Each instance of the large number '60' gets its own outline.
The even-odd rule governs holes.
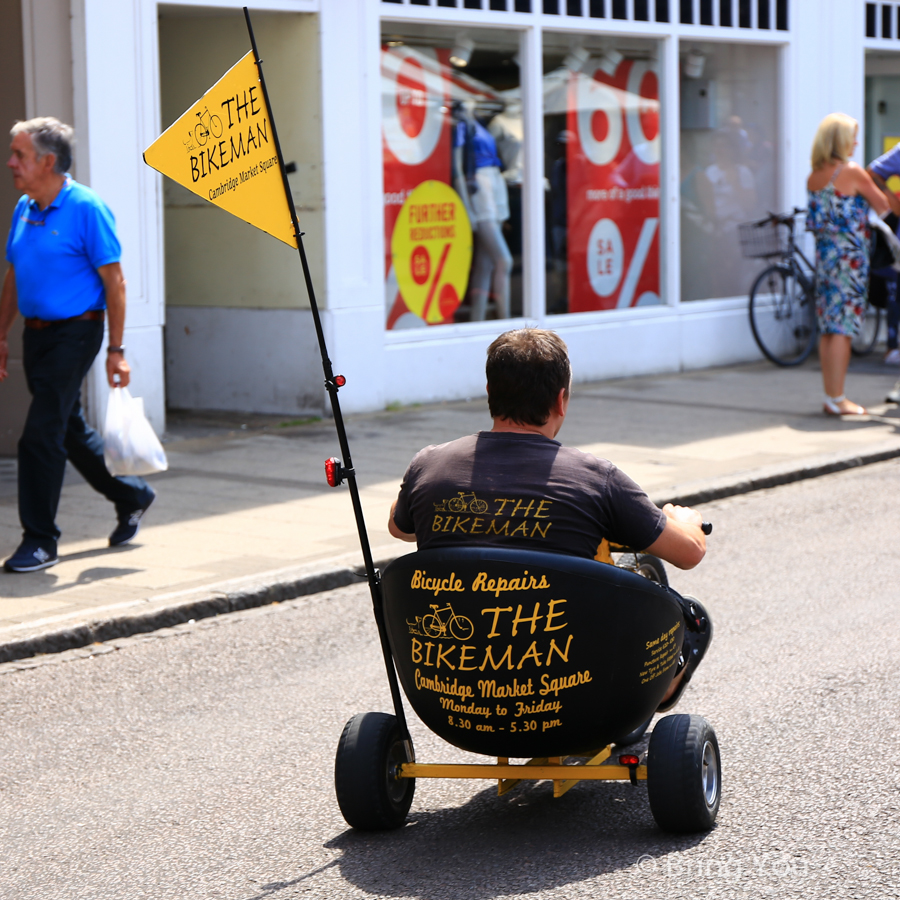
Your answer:
[[[593,74],[600,64],[593,65],[577,75],[575,94],[578,112],[577,118],[580,142],[585,154],[594,165],[601,166],[611,163],[620,152],[623,130],[623,113],[630,143],[633,151],[640,161],[647,165],[658,164],[660,157],[660,137],[658,131],[651,139],[645,134],[641,113],[650,104],[658,107],[658,100],[641,97],[640,90],[644,76],[649,72],[656,72],[651,63],[644,61],[633,61],[628,78],[628,90],[624,91],[594,79]],[[593,119],[596,112],[604,112],[608,125],[605,137],[598,140],[593,131]]]

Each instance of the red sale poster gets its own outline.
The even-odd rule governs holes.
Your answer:
[[[567,145],[567,209],[570,312],[620,308],[659,303],[659,171],[660,149],[658,82],[653,61],[624,59],[617,54],[607,54],[600,60],[591,60],[581,72],[573,74],[569,85],[567,123],[570,138]]]
[[[392,270],[391,241],[397,217],[406,199],[420,183],[434,179],[449,185],[451,181],[451,146],[450,85],[443,73],[449,66],[449,50],[432,50],[400,46],[384,48],[382,53],[384,194],[387,309],[387,328],[391,330],[401,317],[411,315],[400,293]]]

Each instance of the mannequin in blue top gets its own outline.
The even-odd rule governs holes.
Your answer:
[[[120,263],[121,251],[111,211],[96,194],[67,175],[72,159],[73,129],[54,118],[44,117],[17,123],[13,128],[9,164],[16,188],[24,193],[16,206],[6,246],[7,269],[0,294],[0,382],[8,375],[8,334],[18,312],[24,316],[23,367],[32,399],[18,447],[18,502],[24,537],[17,551],[4,564],[8,572],[34,572],[58,563],[57,544],[60,533],[55,522],[67,458],[92,487],[114,502],[119,522],[108,540],[111,546],[126,544],[136,536],[142,516],[156,495],[140,477],[113,477],[104,466],[102,437],[85,422],[80,403],[80,387],[104,340],[104,319],[108,313],[109,342],[105,368],[110,386],[127,386],[131,375],[122,343],[125,319],[125,284]]]
[[[475,251],[469,286],[472,303],[472,321],[485,320],[489,294],[494,296],[497,318],[509,318],[510,277],[513,259],[502,233],[502,223],[510,216],[507,188],[501,172],[501,162],[494,137],[475,117],[475,101],[467,99],[455,105],[454,112],[458,120],[453,131],[453,183],[464,203],[472,225],[475,241]]]

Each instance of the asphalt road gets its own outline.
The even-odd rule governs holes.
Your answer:
[[[900,464],[894,462],[707,505],[702,511],[716,524],[707,560],[694,573],[669,573],[675,587],[705,599],[717,632],[708,656],[677,711],[704,714],[716,728],[722,750],[724,795],[716,829],[706,835],[668,837],[655,828],[643,785],[582,783],[556,801],[547,782],[518,788],[502,799],[484,782],[419,782],[408,827],[393,833],[361,834],[347,830],[334,800],[331,763],[343,723],[356,712],[390,708],[366,590],[355,587],[35,661],[28,669],[0,665],[0,892],[2,898],[228,898],[232,900],[347,897],[488,898],[858,898],[900,897],[900,518],[897,513]],[[463,756],[413,724],[420,761],[458,760]]]

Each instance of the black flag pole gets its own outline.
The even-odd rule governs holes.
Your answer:
[[[292,221],[320,351],[325,378],[325,387],[329,395],[343,463],[336,463],[335,485],[346,479],[352,501],[366,573],[371,595],[395,712],[407,750],[408,758],[412,761],[412,750],[399,685],[385,626],[380,572],[374,566],[355,471],[352,464],[347,436],[337,393],[346,380],[340,375],[335,376],[328,353],[312,280],[295,206],[289,184],[274,118],[248,8],[243,7],[244,13],[264,100],[269,113],[271,129],[285,193]]]

